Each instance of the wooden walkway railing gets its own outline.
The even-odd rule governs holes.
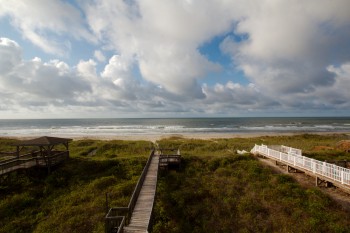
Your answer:
[[[136,203],[130,219],[129,225],[123,228],[125,233],[140,232],[148,232],[150,226],[153,209],[155,198],[156,192],[158,171],[159,155],[153,155],[146,175]]]
[[[107,233],[114,232],[118,233],[125,232],[146,232],[150,226],[150,221],[152,213],[156,189],[158,170],[159,159],[159,155],[155,154],[155,152],[153,149],[148,160],[138,181],[129,203],[128,207],[121,207],[111,208],[107,214],[105,218],[105,232]]]
[[[307,173],[312,176],[316,177],[316,186],[320,179],[324,181],[329,182],[347,192],[350,192],[350,169],[349,169],[325,162],[320,161],[303,156],[301,150],[289,147],[283,146],[279,146],[269,147],[265,145],[255,145],[251,152],[255,154],[259,154],[283,163],[296,169]]]
[[[26,169],[37,166],[40,167],[50,167],[55,165],[61,162],[69,157],[69,152],[67,151],[56,151],[54,155],[44,157],[34,156],[33,158],[33,153],[23,155],[18,158],[14,158],[6,160],[0,162],[0,175],[4,175],[11,172],[21,169]]]
[[[159,166],[162,169],[169,169],[169,166],[174,166],[179,168],[181,163],[181,157],[180,150],[178,149],[160,149]],[[164,153],[165,152],[167,153]]]
[[[172,149],[159,149],[157,154],[153,149],[148,160],[138,181],[129,203],[128,207],[118,207],[109,209],[109,210],[105,218],[105,232],[109,233],[113,232],[118,233],[142,233],[140,232],[146,233],[152,226],[151,222],[156,193],[158,175],[158,171],[162,162],[164,166],[175,163],[178,166],[180,166],[181,158],[180,151]],[[164,155],[162,151],[177,151],[172,155]]]

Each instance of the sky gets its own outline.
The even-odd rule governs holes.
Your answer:
[[[129,0],[0,0],[0,118],[10,119],[19,118],[170,117],[236,117],[283,116],[350,116],[350,0]]]

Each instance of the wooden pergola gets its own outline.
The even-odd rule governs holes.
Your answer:
[[[52,137],[45,136],[37,138],[28,140],[23,140],[18,142],[13,145],[17,147],[16,151],[16,155],[19,159],[21,150],[25,147],[35,147],[39,148],[39,150],[34,152],[32,152],[32,156],[41,156],[44,160],[48,169],[49,174],[50,172],[51,162],[51,158],[55,155],[59,153],[65,152],[64,154],[69,156],[69,142],[73,140],[72,139],[64,138]],[[55,150],[55,146],[57,146],[58,145],[62,145],[65,147],[65,151],[59,151]]]

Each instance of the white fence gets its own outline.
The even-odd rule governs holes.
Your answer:
[[[312,172],[312,173],[321,175],[330,179],[342,183],[340,184],[350,185],[350,169],[345,168],[332,164],[320,161],[303,156],[301,150],[285,146],[281,146],[281,151],[274,150],[269,148],[265,145],[255,145],[251,152],[254,153],[258,153],[263,155],[283,162],[292,166],[296,168],[301,168],[308,171]]]

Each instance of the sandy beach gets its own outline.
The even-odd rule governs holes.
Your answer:
[[[65,134],[43,135],[34,135],[30,136],[26,135],[20,136],[9,136],[5,138],[24,139],[30,139],[42,136],[52,136],[57,137],[70,138],[74,140],[82,140],[86,139],[95,140],[125,140],[134,141],[143,140],[155,142],[158,140],[174,137],[182,138],[187,139],[201,139],[205,140],[216,139],[239,138],[250,138],[266,136],[292,136],[304,134],[328,135],[341,134],[345,134],[350,136],[350,132],[295,132],[291,133],[281,132],[252,132],[248,133],[238,133],[234,134],[224,133],[197,133],[175,134],[140,134],[118,135],[86,135],[78,134],[80,135],[70,134]]]

